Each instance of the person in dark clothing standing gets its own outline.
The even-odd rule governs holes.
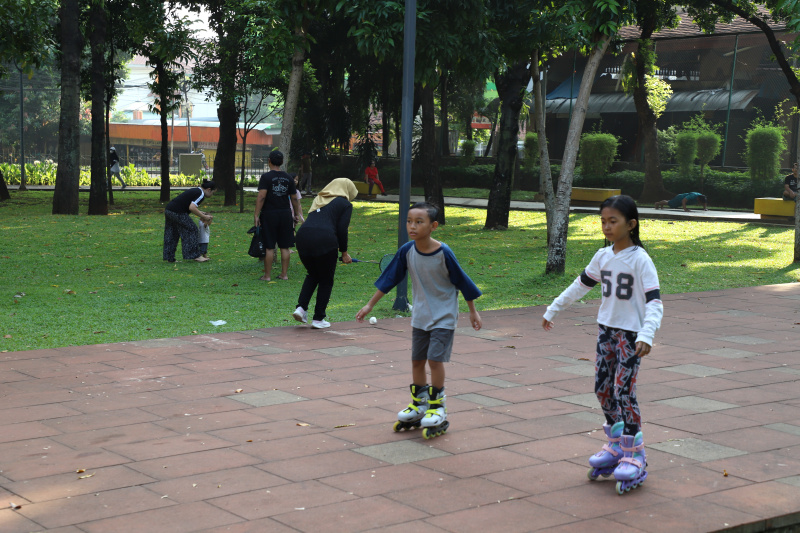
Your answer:
[[[792,172],[784,178],[784,184],[783,199],[790,201],[797,201],[798,183],[798,165],[796,162],[792,168]]]
[[[270,273],[275,253],[276,242],[280,249],[281,261],[281,274],[279,278],[283,280],[288,279],[288,270],[290,258],[290,249],[294,244],[294,221],[299,219],[302,207],[296,197],[296,188],[294,180],[289,174],[280,170],[284,157],[282,152],[275,150],[269,154],[268,161],[270,170],[261,176],[258,187],[258,196],[256,202],[254,218],[254,224],[261,227],[261,234],[266,254],[264,260],[264,275],[259,279],[266,282],[271,280]],[[294,218],[290,204],[294,209]]]
[[[111,176],[116,177],[122,184],[122,190],[126,189],[126,184],[121,176],[121,171],[119,161],[119,157],[116,151],[115,147],[110,147],[109,152],[108,163]]]
[[[298,231],[296,237],[298,254],[307,272],[298,300],[297,308],[292,315],[295,320],[306,324],[308,320],[307,316],[312,294],[317,290],[316,303],[311,326],[317,329],[330,327],[330,323],[325,320],[327,307],[332,291],[338,255],[341,251],[342,262],[346,264],[353,262],[348,251],[348,230],[353,208],[351,202],[358,194],[355,184],[347,178],[336,178],[319,192],[312,204],[305,222]]]
[[[198,206],[206,197],[212,197],[217,185],[211,180],[203,180],[202,185],[185,191],[169,202],[165,208],[165,224],[163,254],[163,260],[170,262],[175,262],[175,258],[178,240],[180,239],[182,247],[182,253],[184,260],[194,260],[200,262],[208,261],[208,258],[202,256],[199,247],[199,234],[198,227],[188,214],[192,213],[199,217],[202,222],[210,223],[214,216],[200,210]]]

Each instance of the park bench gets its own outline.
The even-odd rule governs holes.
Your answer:
[[[620,195],[622,189],[591,188],[579,187],[572,187],[571,200],[572,205],[598,205],[611,196]]]
[[[763,197],[754,199],[754,213],[759,214],[761,219],[778,218],[785,218],[794,217],[795,211],[795,202],[783,200],[782,198]]]
[[[354,181],[354,185],[355,184],[358,191],[358,198],[369,198],[369,184],[361,181]],[[377,184],[373,184],[372,189],[372,194],[373,196],[380,192],[380,190]]]

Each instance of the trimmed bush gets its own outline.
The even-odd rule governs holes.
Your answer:
[[[461,162],[463,166],[470,166],[473,162],[475,158],[475,152],[476,142],[472,140],[466,140],[461,143],[462,158],[463,158]]]
[[[664,130],[658,130],[659,161],[664,164],[673,162],[675,157],[676,143],[676,137],[679,129],[673,124]]]
[[[780,172],[780,156],[785,148],[785,129],[772,125],[757,125],[746,132],[746,162],[750,169],[750,176],[752,180],[761,181],[774,180]]]
[[[619,142],[618,138],[611,134],[607,133],[586,133],[581,136],[580,149],[581,168],[583,174],[595,176],[601,176],[608,173],[615,159]]]
[[[698,132],[697,141],[697,159],[700,165],[701,176],[704,171],[704,167],[719,154],[721,146],[722,139],[720,135],[712,131],[706,131]]]
[[[694,131],[688,131],[684,130],[677,134],[675,140],[675,155],[680,171],[683,176],[690,176],[693,170],[694,162],[697,157],[697,133]]]

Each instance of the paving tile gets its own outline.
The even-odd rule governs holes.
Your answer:
[[[583,435],[569,435],[526,442],[506,447],[510,451],[533,457],[543,461],[576,460],[582,463],[588,462],[588,457],[597,452],[602,447],[603,441]]]
[[[583,394],[579,394],[567,396],[561,396],[554,399],[564,402],[570,403],[581,406],[591,408],[598,408],[598,403],[597,396],[593,393],[587,393]]]
[[[684,374],[696,377],[704,377],[728,374],[731,372],[707,366],[694,364],[686,364],[684,365],[679,365],[671,367],[666,367],[662,370]]]
[[[130,487],[93,494],[81,495],[70,498],[68,506],[61,500],[53,500],[27,505],[18,511],[27,518],[36,522],[46,529],[89,522],[106,518],[134,513],[150,513],[157,509],[176,505],[171,500],[165,499],[141,487]]]
[[[0,457],[3,457],[4,463],[1,471],[4,477],[16,481],[72,472],[80,468],[93,469],[128,463],[128,459],[120,455],[98,448],[82,450],[74,450],[56,443],[52,442],[38,449],[23,448],[20,454],[4,452],[0,452]],[[16,456],[16,460],[11,458]]]
[[[672,533],[677,531],[691,533],[723,530],[737,525],[746,524],[757,521],[758,517],[750,514],[693,498],[663,502],[607,516],[609,520],[615,521],[644,531]],[[635,494],[624,495],[626,499]]]
[[[519,387],[520,384],[507,381],[491,377],[477,377],[472,379],[472,381],[496,387],[505,388]]]
[[[776,479],[775,481],[778,482],[787,484],[796,487],[800,488],[800,476],[791,476],[789,477]]]
[[[270,391],[247,393],[234,395],[227,397],[233,400],[257,407],[283,404],[307,400],[308,399],[298,395],[277,390],[270,390]]]
[[[775,423],[773,424],[769,424],[763,427],[797,436],[800,436],[800,426],[791,424],[779,423]]]
[[[419,465],[432,469],[438,473],[442,473],[461,478],[480,476],[488,477],[492,474],[518,470],[526,466],[539,464],[541,461],[531,457],[515,453],[503,448],[496,448],[449,455],[438,458],[420,461]]]
[[[585,365],[572,365],[574,366],[561,367],[554,369],[557,371],[569,373],[587,377],[595,377],[595,371],[593,366]]]
[[[80,412],[59,404],[49,404],[0,410],[0,426],[23,423],[24,422],[41,422],[47,420],[66,417],[81,414]]]
[[[251,466],[223,469],[211,472],[145,484],[146,488],[158,494],[165,495],[172,501],[183,503],[206,500],[219,497],[273,487],[286,484],[286,480]]]
[[[0,525],[2,525],[3,531],[5,533],[28,533],[41,530],[41,526],[35,522],[27,518],[20,513],[19,510],[13,510],[4,505],[5,508],[0,509]]]
[[[757,426],[757,422],[728,415],[723,412],[713,412],[688,415],[667,419],[661,419],[657,422],[661,425],[701,435],[740,428]]]
[[[16,424],[0,425],[0,444],[15,441],[21,441],[53,436],[61,432],[38,421],[33,421]]]
[[[646,446],[665,452],[703,462],[734,457],[742,455],[746,455],[747,452],[733,448],[712,443],[703,440],[690,438],[651,444]]]
[[[174,455],[181,455],[218,448],[223,448],[231,446],[230,442],[207,435],[183,435],[127,444],[112,445],[107,448],[113,452],[136,461],[141,461]]]
[[[703,350],[701,353],[725,358],[736,359],[754,357],[761,355],[761,353],[731,348],[721,348],[717,349]]]
[[[731,409],[739,407],[738,405],[712,400],[697,396],[684,396],[658,401],[654,403],[667,405],[681,409],[704,413],[709,412]]]
[[[584,531],[590,531],[594,533],[640,533],[642,530],[620,524],[605,518],[596,518],[598,519],[578,520],[561,526],[551,527],[547,528],[548,533],[572,533]]]
[[[733,447],[750,453],[777,450],[800,445],[800,427],[784,425],[789,428],[793,428],[798,431],[794,434],[790,431],[781,431],[779,428],[784,427],[779,424],[773,424],[769,426],[758,426],[711,434],[704,436],[704,440],[718,444]],[[771,429],[770,426],[779,426]]]
[[[800,475],[800,459],[794,449],[790,449],[785,453],[778,451],[757,452],[729,459],[701,463],[699,466],[718,472],[725,470],[731,475],[737,476],[758,483],[796,475]]]
[[[432,515],[440,515],[451,512],[485,505],[513,498],[519,498],[527,496],[524,492],[497,484],[481,478],[457,479],[442,487],[431,486],[421,487],[414,491],[396,491],[385,496],[404,504]]]
[[[652,472],[648,470],[648,477],[646,481],[648,490],[672,500],[679,500],[687,498],[693,498],[700,495],[714,493],[742,486],[749,483],[745,480],[731,475],[725,476],[723,472],[716,472],[694,465],[682,465],[662,469]]]
[[[312,512],[296,511],[276,516],[274,519],[304,532],[320,532],[320,527],[329,524],[334,524],[337,531],[359,532],[371,529],[380,529],[389,525],[401,524],[407,521],[424,517],[425,513],[380,496],[361,498],[358,502],[350,501],[327,505],[316,509]]]
[[[343,491],[362,497],[367,497],[405,490],[415,490],[420,486],[436,485],[443,486],[455,478],[433,467],[425,467],[420,465],[431,466],[433,459],[417,465],[408,463],[382,467],[326,477],[322,482]]]
[[[581,486],[587,484],[587,473],[589,468],[587,455],[582,465],[567,461],[550,461],[528,466],[522,463],[516,468],[510,468],[505,471],[486,475],[486,479],[502,485],[514,488],[531,495],[553,492],[568,488]]]
[[[36,503],[87,494],[97,493],[110,490],[147,484],[154,480],[125,466],[111,466],[94,469],[89,469],[82,473],[74,471],[66,474],[60,474],[4,484],[8,490],[23,497],[30,502]]]
[[[457,531],[461,533],[483,533],[489,531],[500,531],[507,533],[547,530],[555,526],[575,522],[574,518],[560,512],[543,507],[527,499],[497,502],[479,507],[436,516],[427,520],[431,524],[437,525],[446,531]]]
[[[798,512],[798,501],[800,501],[800,488],[788,484],[771,481],[762,483],[754,484],[706,494],[698,497],[699,500],[726,507],[764,518],[769,518]]]
[[[299,482],[316,479],[322,479],[326,477],[384,466],[388,463],[351,451],[337,451],[310,456],[264,463],[256,466],[266,471],[295,482]]]
[[[389,443],[363,447],[354,449],[354,451],[384,462],[397,465],[400,464],[420,461],[433,458],[446,456],[451,454],[432,447],[416,442],[406,440]]]
[[[250,465],[258,464],[262,460],[236,450],[223,448],[214,450],[204,451],[164,457],[131,463],[129,467],[157,480],[180,478],[204,473]]]
[[[202,529],[241,522],[241,518],[204,502],[194,502],[187,504],[179,505],[153,510],[147,513],[138,513],[134,515],[118,516],[92,522],[88,524],[81,524],[80,528],[89,533],[105,533],[111,531],[167,531],[171,533],[194,532]]]
[[[479,405],[486,407],[494,407],[508,405],[512,402],[505,401],[490,397],[485,395],[472,393],[468,393],[466,394],[462,394],[455,396],[450,396],[449,399],[457,398],[457,399],[470,402]]]
[[[341,347],[329,348],[322,348],[315,351],[336,357],[340,357],[356,355],[366,355],[378,353],[379,351],[357,346],[339,346]]]
[[[620,502],[620,496],[616,494],[613,476],[607,479],[600,478],[595,482],[588,481],[584,472],[584,481],[581,485],[555,491],[544,492],[530,497],[529,501],[554,510],[574,518],[589,519],[600,517],[615,518],[623,508],[627,514],[638,508],[667,503],[669,500],[649,490],[650,481],[649,477],[640,487],[624,495],[624,499]]]
[[[725,342],[730,342],[738,344],[749,345],[753,346],[756,345],[766,344],[772,342],[772,341],[762,338],[753,336],[741,335],[735,335],[731,336],[716,337],[715,340],[719,340]]]
[[[318,507],[333,504],[342,505],[340,503],[357,498],[353,495],[326,485],[317,481],[303,481],[232,495],[206,500],[219,508],[248,520],[252,520],[298,512],[307,512]],[[317,522],[318,527],[327,522]]]

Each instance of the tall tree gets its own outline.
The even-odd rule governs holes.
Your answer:
[[[163,6],[154,6],[146,13],[142,13],[142,19],[138,21],[137,31],[141,44],[139,51],[147,58],[147,64],[152,67],[150,88],[156,95],[151,109],[159,113],[161,136],[160,163],[161,177],[160,201],[165,202],[170,200],[170,159],[168,118],[180,105],[180,85],[184,77],[184,65],[192,56],[197,45],[188,19],[166,11]]]
[[[664,186],[660,166],[658,142],[657,118],[660,114],[658,104],[665,104],[671,92],[669,85],[655,77],[655,52],[651,38],[654,33],[662,29],[676,27],[679,21],[676,10],[676,4],[662,0],[639,0],[636,4],[636,21],[641,31],[636,53],[633,57],[633,75],[626,87],[632,92],[638,119],[638,137],[643,144],[645,169],[645,178],[643,190],[639,198],[640,202],[653,202],[673,195]],[[655,99],[658,103],[652,104]]]
[[[589,56],[582,78],[569,126],[557,189],[550,194],[554,200],[550,217],[548,252],[545,272],[563,274],[566,262],[570,199],[580,139],[593,83],[599,64],[609,45],[621,26],[628,23],[633,12],[631,1],[603,0],[569,0],[558,12],[569,23],[561,27],[566,31],[570,31],[571,35]]]
[[[58,164],[53,201],[52,213],[77,215],[79,210],[80,146],[80,71],[83,40],[80,24],[80,6],[78,0],[62,0],[60,11],[61,92],[61,115],[59,125],[59,139]]]
[[[107,21],[105,0],[93,0],[90,9],[90,24],[92,29],[90,33],[91,65],[90,75],[91,81],[91,121],[92,125],[91,144],[91,173],[88,215],[108,215],[106,154],[105,137],[105,65],[106,31]]]
[[[800,112],[800,73],[796,66],[800,60],[800,2],[796,0],[769,0],[763,4],[744,0],[711,0],[711,6],[706,2],[695,1],[690,3],[689,12],[704,30],[712,32],[717,21],[728,23],[735,15],[745,19],[763,32],[773,53],[773,57],[787,81],[797,104],[794,112]],[[800,262],[800,203],[795,209],[795,227],[794,262]],[[784,24],[786,33],[794,34],[794,40],[784,42],[777,37],[775,31],[770,23]],[[796,157],[800,165],[800,135],[796,136]],[[795,67],[791,66],[794,61]]]

